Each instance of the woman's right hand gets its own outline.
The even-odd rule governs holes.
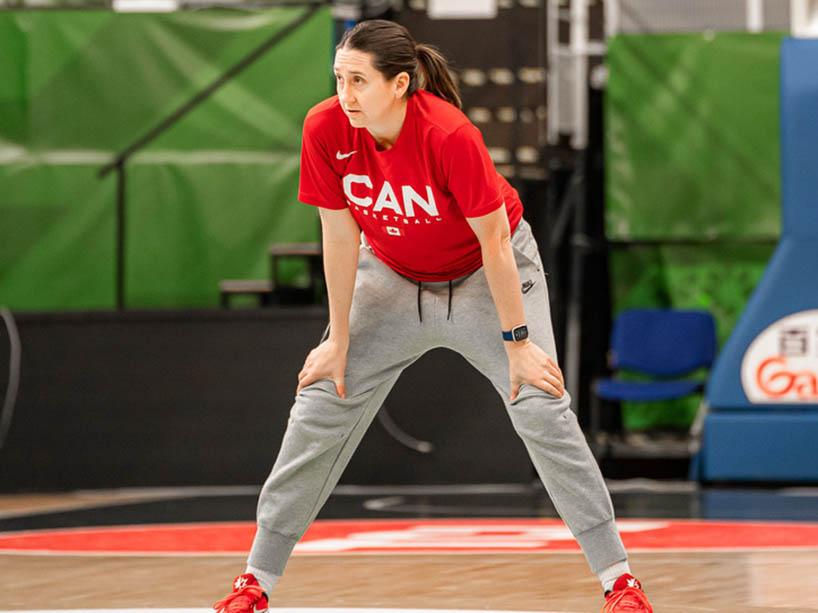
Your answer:
[[[339,397],[344,398],[346,393],[344,375],[346,366],[348,346],[330,337],[316,347],[308,354],[303,367],[298,376],[297,394],[305,387],[318,380],[325,379],[331,380],[334,384]]]

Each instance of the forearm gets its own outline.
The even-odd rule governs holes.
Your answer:
[[[349,338],[349,318],[356,276],[359,250],[359,244],[346,240],[335,240],[327,238],[326,233],[323,242],[323,251],[324,271],[328,297],[330,321],[330,339],[348,346]]]
[[[510,330],[525,323],[524,307],[518,272],[510,241],[507,237],[496,241],[487,241],[482,249],[485,274],[499,315],[502,330]],[[509,368],[511,388],[510,402],[515,400],[523,384],[533,385],[559,398],[564,394],[564,383],[561,371],[555,361],[532,342],[527,340],[520,342],[504,342],[504,347],[509,358]]]
[[[509,235],[504,235],[490,240],[481,245],[483,264],[487,280],[499,317],[502,330],[510,330],[514,327],[525,323],[525,316],[520,284],[519,276]]]

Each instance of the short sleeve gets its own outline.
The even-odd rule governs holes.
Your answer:
[[[478,217],[493,212],[503,204],[503,199],[498,182],[498,175],[481,135],[476,127],[469,123],[460,127],[448,136],[442,148],[442,161],[447,180],[448,188],[465,217]]]
[[[323,132],[321,124],[318,120],[321,116],[315,117],[308,116],[304,123],[302,141],[299,186],[299,199],[302,203],[333,209],[342,209],[348,207],[343,192],[341,178],[333,167],[326,143],[322,142],[321,136]]]

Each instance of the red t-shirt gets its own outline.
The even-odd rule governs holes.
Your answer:
[[[465,218],[483,216],[505,204],[512,232],[522,217],[522,205],[517,193],[494,167],[479,131],[459,109],[428,92],[421,90],[409,97],[404,123],[397,140],[388,150],[378,150],[375,141],[365,128],[352,128],[335,95],[310,109],[304,122],[299,197],[303,203],[333,209],[349,208],[376,255],[398,273],[417,281],[438,281],[454,279],[474,271],[482,265],[480,244]]]

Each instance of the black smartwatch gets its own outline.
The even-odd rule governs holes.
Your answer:
[[[523,324],[515,327],[511,331],[502,331],[503,340],[508,341],[519,342],[527,339],[529,335],[527,325]]]

